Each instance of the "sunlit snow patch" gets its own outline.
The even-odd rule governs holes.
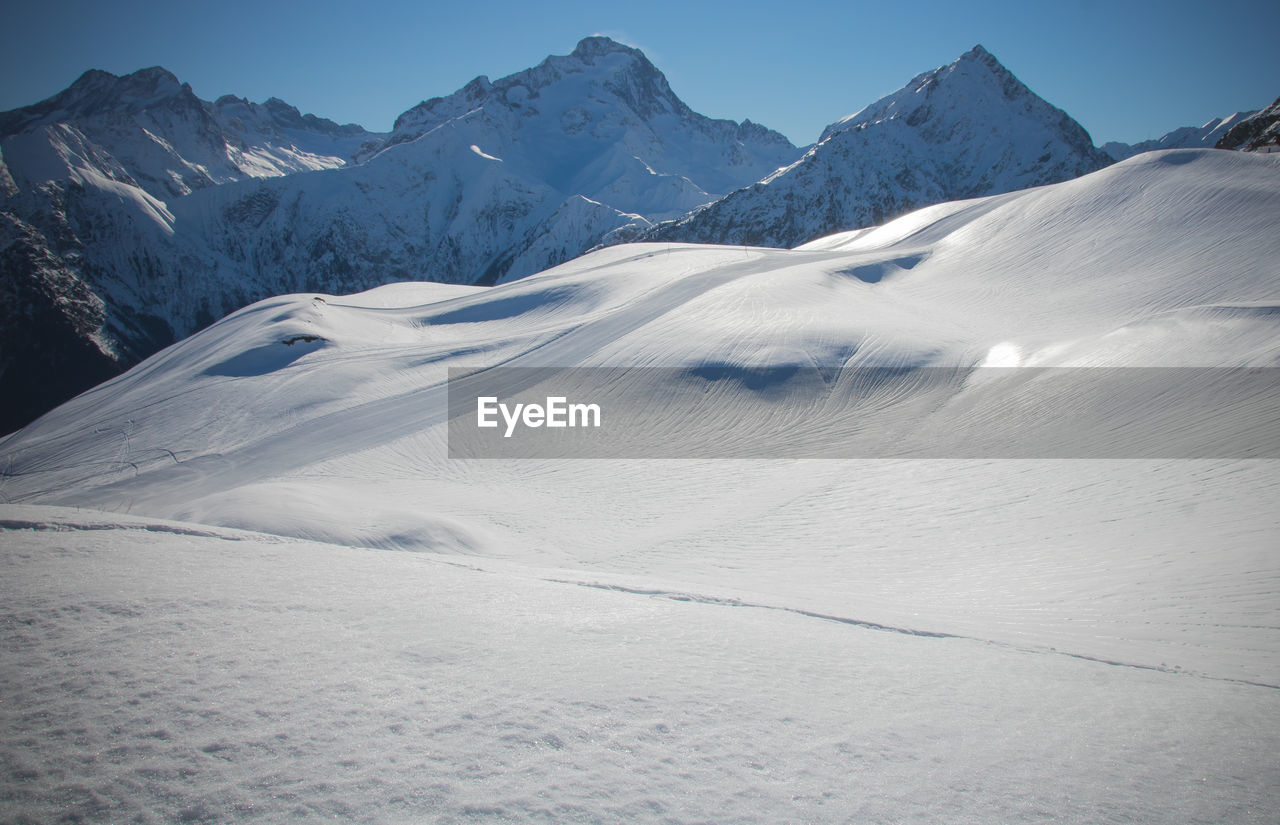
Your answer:
[[[478,145],[473,144],[468,148],[473,152],[480,157],[490,160],[501,162],[502,159],[486,153],[480,149]]]
[[[1021,362],[1021,350],[1017,345],[1010,342],[1003,342],[991,347],[980,367],[1010,368],[1019,366]]]

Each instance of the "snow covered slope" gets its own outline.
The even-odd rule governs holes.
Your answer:
[[[449,367],[506,394],[504,366],[668,367],[686,385],[713,368],[893,366],[907,377],[925,368],[1038,367],[1008,400],[1051,415],[1056,382],[1103,368],[1210,367],[1224,389],[1249,368],[1280,369],[1279,164],[1274,156],[1185,149],[1148,153],[1068,183],[929,207],[877,228],[835,235],[793,250],[653,244],[615,246],[497,288],[405,282],[346,297],[310,293],[269,299],[235,313],[0,441],[0,478],[5,656],[0,752],[20,777],[8,799],[37,819],[55,810],[122,818],[150,808],[184,819],[318,818],[777,822],[990,820],[1269,822],[1275,809],[1280,681],[1280,469],[1273,458],[752,460],[749,442],[739,460],[468,460],[449,457]],[[884,433],[1014,428],[1018,422],[969,401],[987,390],[889,382],[856,395],[859,426]],[[789,406],[790,394],[765,385],[747,405],[707,408],[727,421]],[[1110,433],[1131,444],[1168,435],[1133,428],[1139,409],[1103,404]],[[664,432],[676,452],[696,456],[706,434],[692,417]],[[1260,433],[1275,433],[1276,383],[1248,411]],[[653,418],[667,413],[657,385]]]
[[[922,209],[881,227],[836,235],[793,250],[653,244],[616,246],[496,288],[405,282],[346,297],[310,293],[273,298],[235,313],[0,441],[0,603],[8,633],[0,642],[0,755],[12,776],[0,816],[201,819],[498,820],[690,822],[865,821],[1270,822],[1276,807],[1280,653],[1280,471],[1274,459],[752,460],[490,460],[449,459],[447,369],[459,368],[504,394],[502,366],[674,367],[675,382],[696,380],[709,367],[893,365],[907,376],[927,367],[1052,366],[1067,378],[1105,367],[1210,367],[1227,383],[1251,368],[1280,368],[1279,164],[1274,156],[1185,149],[1146,154],[1068,183]],[[1016,425],[965,401],[983,387],[958,388],[950,400],[908,380],[861,393],[857,421],[871,432]],[[1103,409],[1113,433],[1137,443],[1162,434],[1132,430],[1136,411],[1118,402]],[[1055,398],[1054,377],[1021,368],[1028,378],[1013,403]],[[1277,422],[1274,381],[1252,411],[1263,434]],[[785,412],[791,395],[768,388],[735,397]],[[698,452],[693,419],[665,432],[677,451]],[[710,407],[730,421],[748,409]]]
[[[1234,113],[1225,117],[1212,119],[1200,127],[1187,126],[1178,128],[1156,139],[1130,144],[1115,141],[1102,144],[1101,150],[1117,161],[1125,159],[1144,152],[1168,149],[1191,148],[1215,148],[1219,142],[1232,128],[1256,114],[1256,110]]]
[[[0,764],[6,766],[0,816],[9,821],[426,822],[753,823],[1123,822],[1268,823],[1276,804],[1277,691],[965,640],[880,631],[786,611],[578,584],[554,573],[432,555],[347,548],[196,525],[56,508],[0,506]]]
[[[798,162],[686,218],[658,229],[651,237],[672,240],[790,247],[836,231],[875,225],[919,207],[950,200],[1000,193],[1074,178],[1107,165],[1112,160],[1094,147],[1086,131],[1067,115],[1036,96],[980,45],[950,64],[920,75],[898,91],[828,127],[821,138]]]
[[[1148,497],[1216,496],[1193,479],[1227,471],[1176,462],[1148,478],[1146,468],[1087,465],[1075,474],[1055,465],[947,464],[917,478],[913,464],[882,466],[850,478],[844,466],[685,464],[676,469],[553,461],[469,463],[446,457],[446,367],[644,366],[749,368],[772,364],[970,368],[983,364],[1061,367],[1274,367],[1280,350],[1276,327],[1280,241],[1270,229],[1280,193],[1277,163],[1267,157],[1189,150],[1147,154],[1075,182],[928,208],[871,231],[835,236],[797,250],[649,245],[615,247],[493,290],[410,283],[347,298],[308,294],[271,299],[242,310],[51,413],[1,444],[6,499],[96,507],[361,545],[440,549],[644,574],[672,563],[682,576],[843,610],[843,596],[777,572],[778,553],[813,547],[822,561],[792,560],[795,571],[828,568],[831,576],[863,576],[864,555],[839,551],[848,521],[865,519],[870,485],[897,491],[875,505],[873,553],[916,543],[917,521],[892,515],[919,509],[932,524],[945,512],[970,513],[998,489],[1011,506],[964,529],[968,540],[998,555],[1042,544],[1091,557],[1113,553],[1120,533],[1149,532],[1161,542],[1231,541],[1246,559],[1274,538],[1268,499],[1276,481],[1267,461],[1228,473],[1221,499],[1186,518],[1151,522]],[[855,399],[863,432],[897,438],[906,419],[915,437],[983,426],[988,406],[896,384]],[[863,612],[897,622],[922,614],[948,633],[965,627],[961,605],[936,610],[885,581],[857,580]],[[1116,526],[1073,527],[1061,497],[1091,508],[1092,493],[1068,493],[1083,475],[1116,492],[1131,483],[1146,491],[1116,505]],[[1206,655],[1237,677],[1276,681],[1227,645]],[[666,435],[674,454],[698,455],[705,434],[688,419]],[[1117,403],[1104,421],[1122,433],[1135,412]],[[1033,400],[1057,397],[1052,380],[1020,387]],[[1257,496],[1234,500],[1246,480]],[[702,562],[687,566],[689,547]]]

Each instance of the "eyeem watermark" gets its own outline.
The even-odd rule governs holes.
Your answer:
[[[888,367],[743,366],[699,364],[672,368],[451,368],[448,386],[448,453],[451,458],[639,458],[883,458],[1280,459],[1280,368]]]
[[[496,428],[500,426],[496,416],[500,415],[506,427],[503,437],[510,438],[518,425],[535,429],[542,427],[554,428],[601,427],[601,407],[596,403],[570,403],[566,396],[547,396],[545,404],[531,403],[515,403],[511,405],[500,403],[496,396],[482,396],[477,398],[476,415],[476,426],[482,428]]]

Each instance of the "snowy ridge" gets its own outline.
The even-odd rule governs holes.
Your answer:
[[[261,105],[228,96],[211,103],[202,100],[168,71],[156,66],[121,77],[97,70],[87,72],[66,90],[41,103],[0,114],[0,131],[10,172],[26,188],[65,177],[58,169],[28,156],[51,130],[76,133],[87,148],[79,157],[125,170],[131,182],[155,198],[166,200],[204,187],[247,178],[278,176],[292,172],[341,166],[364,143],[376,137],[357,126],[342,126],[312,115],[303,116],[293,107],[275,98]]]
[[[836,231],[875,225],[916,208],[945,201],[1000,193],[1074,178],[1107,165],[1111,160],[1093,147],[1087,132],[1067,115],[1035,95],[979,45],[950,64],[917,76],[902,89],[828,127],[820,140],[801,160],[687,218],[660,227],[650,236],[661,239],[791,247]]]
[[[783,136],[749,121],[712,120],[694,112],[674,94],[664,76],[641,51],[600,36],[584,38],[569,55],[549,57],[536,67],[492,82],[481,75],[451,96],[428,100],[400,115],[391,134],[377,151],[418,139],[445,124],[464,118],[481,118],[492,132],[485,150],[522,166],[566,195],[579,194],[608,203],[623,211],[641,213],[650,217],[682,213],[761,178],[796,158],[798,151]],[[657,202],[645,190],[656,185],[672,190]]]
[[[1270,153],[1280,151],[1280,98],[1269,106],[1234,125],[1216,144],[1216,148],[1234,150]]]
[[[1225,117],[1212,119],[1200,127],[1180,127],[1156,139],[1130,144],[1115,141],[1102,144],[1101,150],[1117,161],[1126,159],[1140,153],[1166,149],[1193,148],[1215,148],[1219,142],[1232,128],[1256,114],[1255,110],[1231,114]]]

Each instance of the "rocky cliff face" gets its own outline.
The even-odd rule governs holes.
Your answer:
[[[1228,131],[1219,141],[1215,148],[1232,150],[1262,152],[1273,152],[1280,151],[1280,97],[1271,105],[1239,123]]]

